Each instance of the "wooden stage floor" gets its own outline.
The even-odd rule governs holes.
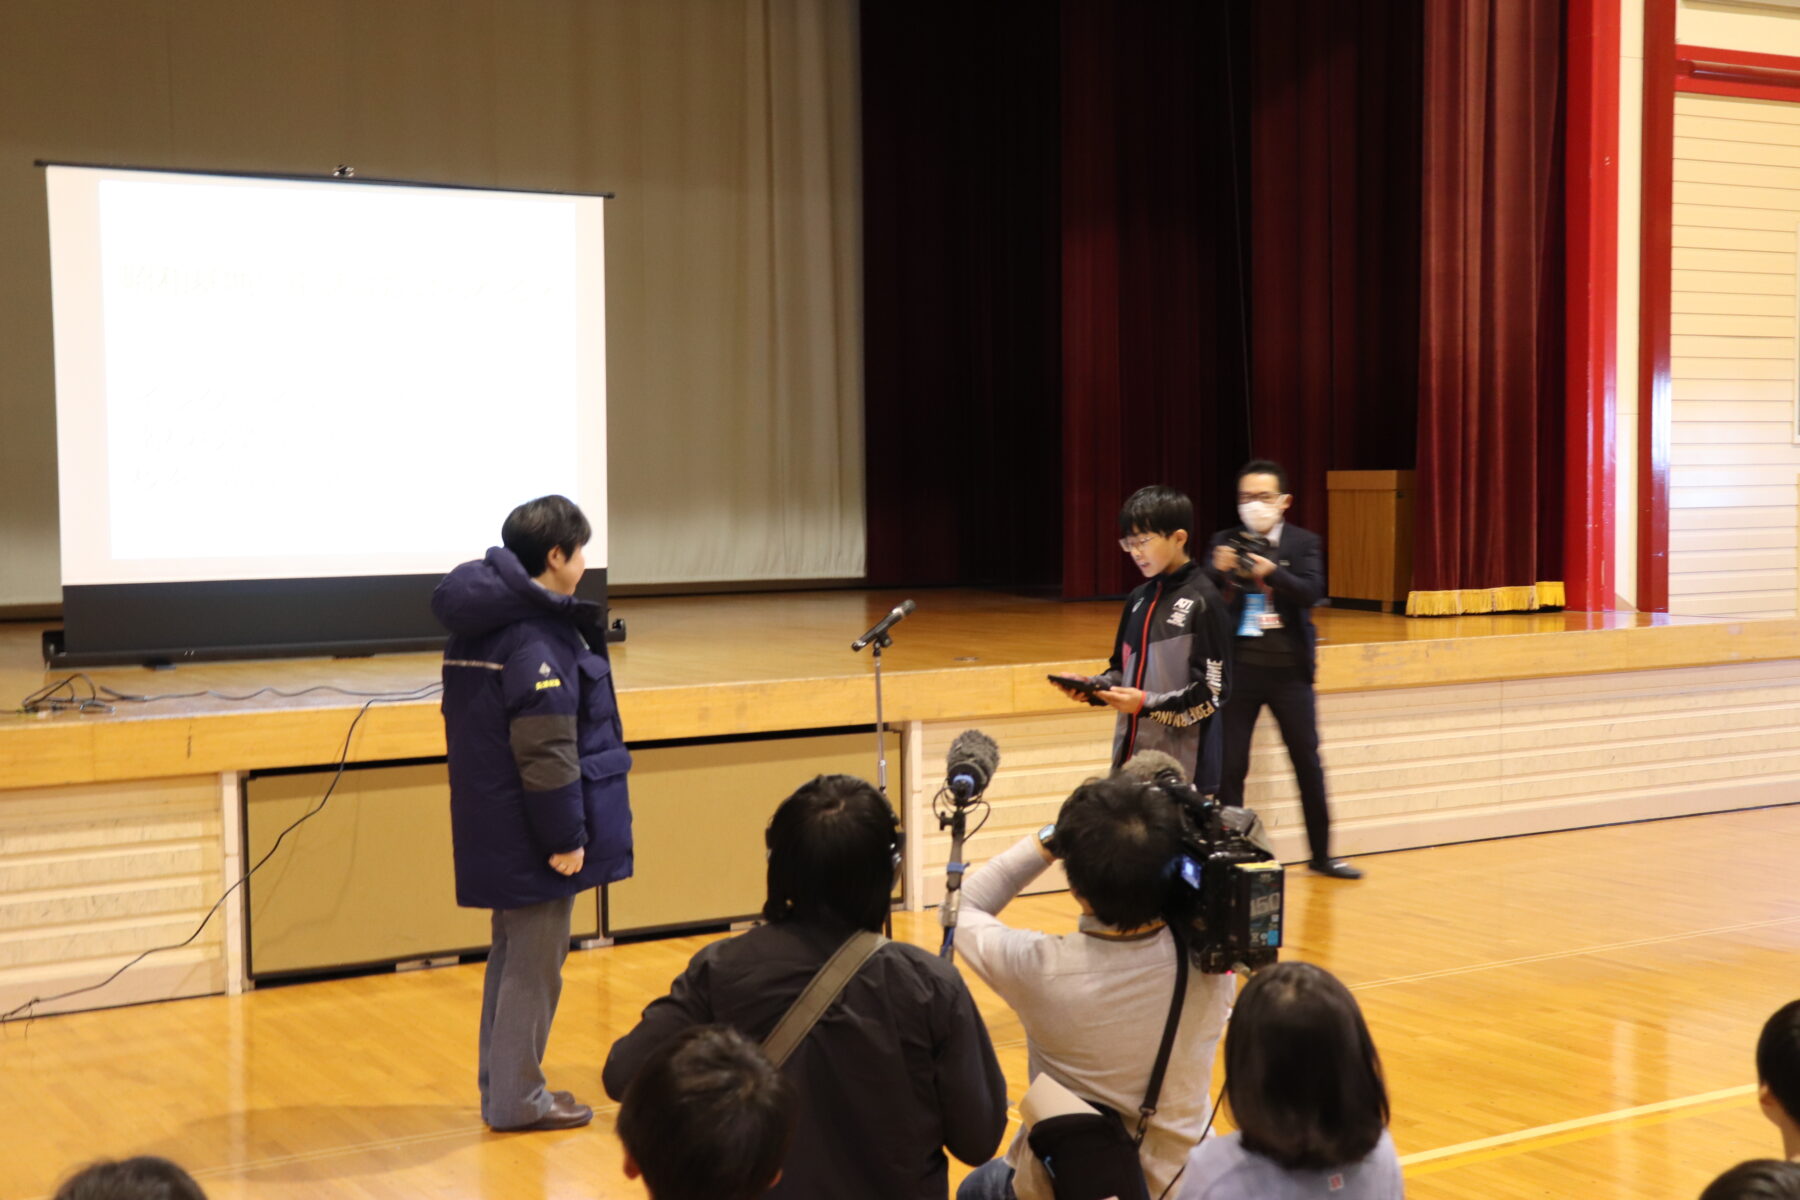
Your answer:
[[[1761,1021],[1800,991],[1799,807],[1782,807],[1371,856],[1362,884],[1291,877],[1289,956],[1325,964],[1351,983],[1367,1013],[1391,1082],[1394,1131],[1412,1200],[1506,1200],[1529,1197],[1640,1200],[1693,1196],[1726,1165],[1779,1152],[1779,1140],[1755,1106],[1752,1050]],[[551,1080],[602,1106],[592,1128],[560,1134],[489,1135],[474,1108],[475,1035],[483,968],[469,965],[62,1016],[0,1028],[0,1200],[46,1197],[66,1170],[97,1155],[166,1154],[189,1165],[215,1200],[583,1200],[644,1194],[624,1179],[598,1077],[607,1048],[707,938],[693,937],[574,953],[548,1056]],[[1017,1020],[976,984],[1015,1101],[1025,1083],[1026,1054]],[[1075,911],[1065,894],[1020,900],[1008,913],[1015,923],[1068,930]],[[900,913],[899,935],[935,947],[931,915]]]
[[[620,694],[864,678],[872,672],[870,653],[852,654],[848,644],[907,594],[918,599],[919,610],[894,631],[895,643],[883,660],[888,676],[1065,663],[1093,669],[1109,650],[1119,613],[1118,601],[1062,602],[966,589],[909,592],[852,591],[619,599],[612,613],[628,622],[630,640],[612,649]],[[1327,607],[1316,611],[1327,675],[1342,657],[1345,679],[1322,679],[1322,690],[1356,685],[1345,651],[1449,643],[1484,649],[1494,659],[1483,668],[1490,677],[1506,673],[1521,649],[1540,650],[1547,635],[1725,629],[1720,620],[1631,613],[1552,613],[1420,619]],[[306,658],[188,663],[160,671],[130,666],[88,669],[93,680],[127,693],[158,694],[216,690],[244,694],[266,686],[292,690],[325,684],[357,690],[401,691],[433,683],[439,674],[437,654],[393,654],[361,658]],[[68,671],[44,671],[38,645],[46,622],[0,622],[0,732],[24,720],[11,711],[16,700]],[[204,696],[123,709],[115,719],[323,707],[354,707],[354,701],[325,691],[291,699],[270,696],[239,704]],[[1574,655],[1565,643],[1555,657]]]
[[[324,685],[364,692],[404,692],[430,686],[440,674],[434,653],[182,664],[172,669],[102,668],[87,673],[99,684],[132,694],[198,694],[118,707],[116,713],[35,719],[11,710],[19,699],[66,672],[44,672],[38,651],[42,623],[0,624],[0,765],[0,786],[23,788],[171,777],[336,762],[358,698],[329,691],[231,701],[203,694],[212,690],[242,696],[270,687],[292,692]],[[631,640],[613,650],[626,736],[639,743],[873,724],[872,656],[851,653],[848,643],[902,597],[897,591],[820,592],[622,599],[614,611],[628,622]],[[1568,613],[1421,619],[1322,609],[1318,689],[1327,694],[1800,658],[1800,620],[1731,621],[1619,613]],[[916,593],[919,610],[900,627],[885,662],[887,715],[894,722],[960,720],[1067,711],[1068,702],[1042,679],[1049,670],[1097,671],[1116,630],[1117,602],[1065,603],[992,592],[941,590]],[[434,697],[372,708],[349,748],[352,762],[442,755],[442,727]]]

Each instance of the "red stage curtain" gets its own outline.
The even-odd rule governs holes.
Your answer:
[[[876,584],[1058,585],[1067,599],[1122,593],[1137,580],[1114,543],[1117,506],[1141,484],[1167,482],[1194,496],[1198,538],[1235,520],[1232,473],[1253,452],[1281,459],[1294,473],[1298,523],[1323,529],[1326,469],[1412,466],[1418,371],[1418,150],[1422,0],[1133,0],[997,0],[972,6],[943,0],[864,0],[862,22],[867,463],[870,581]]]
[[[1199,540],[1231,515],[1230,476],[1247,451],[1247,210],[1248,21],[1239,5],[1171,0],[1126,4],[1109,0],[1064,0],[1062,7],[1062,381],[1063,595],[1068,599],[1121,593],[1139,581],[1115,543],[1117,507],[1138,486],[1161,482],[1187,491],[1196,503]]]
[[[1414,579],[1407,612],[1416,615],[1521,610],[1560,605],[1563,376],[1562,126],[1564,97],[1563,0],[1431,0],[1425,13],[1420,385]]]
[[[1253,453],[1280,461],[1289,472],[1296,524],[1327,534],[1326,472],[1333,469],[1404,469],[1414,466],[1419,352],[1419,203],[1422,0],[1366,0],[1353,4],[1307,0],[1259,0],[1254,10],[1251,133]]]
[[[871,0],[861,6],[867,554],[870,585],[952,584],[1052,589],[1061,581],[1060,390],[1058,16],[1037,0]]]

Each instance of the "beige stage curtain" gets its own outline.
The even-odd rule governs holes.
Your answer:
[[[609,208],[609,243],[614,256],[609,299],[612,562],[616,582],[850,578],[864,573],[863,456],[855,7],[851,0],[652,1],[592,6],[594,61],[608,64],[594,79],[603,139],[623,150],[612,162],[617,191],[641,191],[641,199]],[[605,48],[629,40],[640,49],[628,59]]]
[[[33,158],[187,168],[320,173],[349,162],[365,176],[617,193],[607,213],[611,578],[619,584],[858,577],[864,569],[855,0],[215,0],[151,6],[132,0],[0,4],[0,43],[17,50],[0,80],[0,393],[0,607],[58,599],[53,382],[43,181]],[[321,484],[354,486],[322,465]]]

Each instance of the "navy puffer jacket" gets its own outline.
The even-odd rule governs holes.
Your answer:
[[[626,777],[632,761],[624,743],[597,604],[549,591],[533,581],[512,551],[495,547],[482,560],[461,564],[440,582],[432,598],[433,615],[452,633],[445,650],[442,711],[446,727],[457,899],[465,907],[505,909],[540,903],[627,878],[632,874],[632,836]],[[585,847],[584,869],[572,876],[559,875],[548,863],[549,856]]]

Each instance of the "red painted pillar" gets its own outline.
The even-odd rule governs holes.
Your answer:
[[[1640,247],[1638,500],[1637,608],[1645,612],[1669,611],[1669,533],[1670,523],[1669,450],[1672,422],[1671,354],[1673,129],[1676,74],[1676,0],[1646,0],[1644,25],[1643,166]]]
[[[1568,609],[1595,611],[1613,606],[1613,519],[1616,483],[1616,332],[1620,0],[1569,0],[1568,15],[1566,141],[1566,403],[1564,577]]]

